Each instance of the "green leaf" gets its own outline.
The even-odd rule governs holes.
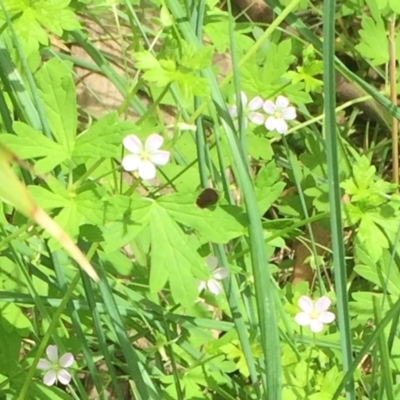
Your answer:
[[[108,221],[101,229],[103,233],[104,241],[102,245],[104,252],[108,254],[123,247],[141,233],[145,227],[149,224],[152,202],[135,195],[129,198],[125,196],[115,196],[104,204],[105,219]]]
[[[39,44],[46,45],[48,44],[48,36],[44,29],[40,25],[35,17],[35,12],[31,8],[27,8],[23,13],[14,23],[14,28],[17,35],[27,56],[28,56],[39,50]]]
[[[396,14],[400,14],[400,2],[397,0],[389,0],[389,5],[392,11],[396,13]]]
[[[197,233],[205,239],[203,240],[223,244],[234,238],[244,234],[246,230],[247,221],[241,208],[234,206],[215,206],[210,209],[207,208],[201,209],[195,205],[197,195],[193,193],[178,193],[169,195],[163,196],[157,200],[158,204],[165,208],[171,218],[185,226],[195,229]]]
[[[209,92],[209,88],[208,83],[206,79],[195,75],[192,73],[184,73],[180,71],[176,71],[173,76],[173,80],[178,83],[182,92],[186,99],[194,97],[192,95],[201,96],[206,96]]]
[[[209,273],[203,259],[199,255],[191,245],[187,238],[174,220],[169,216],[167,211],[156,203],[154,203],[152,209],[150,226],[151,232],[151,256],[150,289],[153,292],[158,292],[165,286],[168,281],[173,299],[177,303],[179,303],[186,307],[192,307],[198,296],[198,292],[195,278],[202,279],[208,279]]]
[[[61,208],[67,205],[70,201],[70,199],[58,193],[54,193],[40,186],[34,185],[28,187],[30,192],[33,198],[42,208],[46,210],[50,210],[56,208]]]
[[[297,72],[290,71],[285,75],[294,82],[292,83],[296,83],[304,81],[305,87],[306,92],[315,91],[320,92],[322,87],[322,81],[319,79],[313,77],[316,75],[321,74],[322,70],[322,62],[316,60],[302,66],[297,67]]]
[[[366,156],[363,156],[358,159],[356,164],[353,167],[353,177],[344,181],[341,185],[352,198],[353,204],[356,204],[365,211],[366,210],[381,205],[386,202],[384,195],[396,189],[394,185],[381,179],[376,179],[375,176],[376,170],[375,166],[371,166],[370,162]]]
[[[285,186],[285,183],[279,181],[280,174],[280,170],[276,166],[274,162],[270,162],[262,167],[258,173],[255,182],[255,191],[260,214],[262,216],[271,206],[277,199],[282,192]]]
[[[375,223],[372,213],[368,213],[363,215],[361,220],[357,234],[357,239],[368,249],[368,253],[373,260],[377,261],[381,258],[383,250],[389,248],[389,244],[387,239],[385,235],[379,227]]]
[[[185,42],[181,42],[182,49],[183,53],[183,57],[181,59],[179,64],[193,71],[199,71],[210,66],[213,52],[213,47],[209,46],[204,46],[197,50],[193,44],[188,44]]]
[[[27,56],[31,54],[39,49],[39,44],[48,45],[48,36],[45,29],[61,37],[64,30],[73,30],[80,29],[81,26],[73,12],[67,8],[71,0],[34,0],[30,1],[14,0],[5,0],[3,3],[10,16],[20,13],[20,16],[13,22],[15,31],[22,44]],[[0,17],[4,24],[4,18],[0,10]]]
[[[137,128],[132,122],[126,121],[119,121],[117,112],[113,112],[106,115],[93,124],[88,130],[83,133],[77,138],[75,148],[73,154],[74,157],[83,157],[98,158],[102,157],[107,158],[121,158],[122,139],[129,134],[134,133]]]
[[[68,195],[56,193],[39,186],[29,186],[29,190],[33,198],[46,210],[60,208],[62,209],[54,219],[73,237],[77,237],[80,226],[86,223],[90,223],[102,227],[105,223],[104,200],[106,189],[101,187],[96,187],[94,184],[90,183],[80,188],[81,192],[77,194],[73,192],[67,192]]]
[[[264,136],[256,135],[254,133],[250,133],[247,135],[248,145],[248,149],[249,153],[253,158],[257,159],[261,159],[267,161],[271,159],[273,155],[273,152],[270,139],[269,139]]]
[[[373,65],[381,65],[386,63],[389,59],[387,39],[386,30],[383,21],[379,16],[375,22],[373,18],[367,16],[363,16],[362,21],[362,28],[359,32],[361,38],[360,42],[356,47],[362,56],[370,59]]]
[[[103,251],[98,251],[98,254],[101,259],[108,264],[113,271],[111,272],[117,275],[128,276],[132,276],[134,272],[134,266],[131,259],[130,259],[118,250],[106,255]]]
[[[79,227],[82,221],[82,217],[79,213],[76,203],[72,200],[65,205],[58,215],[54,218],[57,223],[73,238],[77,238],[79,231]],[[61,245],[53,239],[50,240],[53,241],[53,244],[57,244],[57,248],[61,248]],[[53,249],[56,248],[52,246]]]
[[[216,17],[213,18],[203,27],[205,32],[215,47],[217,52],[221,54],[225,53],[229,48],[230,44],[229,29],[230,31],[229,23],[226,17],[226,13],[222,13],[219,9],[218,14],[219,19],[215,23]],[[236,24],[234,34],[238,52],[238,54],[243,54],[249,51],[252,45],[254,45],[254,41],[248,34],[251,30],[250,24]]]
[[[70,0],[42,0],[34,2],[33,7],[36,12],[36,19],[46,28],[50,31],[59,36],[62,35],[64,30],[76,30],[82,28],[74,13],[70,10],[66,9],[70,2]]]
[[[285,40],[278,44],[270,43],[268,50],[263,58],[264,62],[261,68],[253,61],[246,63],[244,67],[241,70],[241,76],[243,84],[243,87],[253,93],[256,93],[267,98],[272,95],[276,95],[276,91],[284,85],[282,78],[295,58],[292,54],[291,40]]]
[[[36,162],[35,167],[42,172],[47,172],[52,170],[56,166],[64,162],[68,158],[68,154],[63,146],[49,139],[39,132],[22,122],[14,122],[13,127],[16,135],[10,134],[1,134],[2,142],[5,144],[22,159],[40,158],[40,160]]]
[[[164,87],[170,83],[175,80],[176,68],[175,63],[171,60],[157,60],[157,58],[147,51],[142,52],[135,52],[134,57],[136,67],[144,72],[143,77],[146,81],[154,83],[159,87]]]
[[[54,58],[44,64],[42,68],[37,72],[36,77],[40,90],[41,96],[44,102],[47,117],[52,131],[58,143],[62,145],[69,156],[73,155],[72,154],[75,142],[77,126],[77,110],[75,86],[71,76],[71,71],[70,64],[61,61]]]
[[[382,256],[378,262],[370,255],[369,248],[366,246],[356,246],[356,253],[358,262],[354,269],[356,273],[384,290],[384,287],[388,292],[396,297],[400,296],[400,273],[397,267],[393,264],[389,272],[389,266],[391,263],[390,259],[391,257],[388,251],[384,251]]]
[[[13,335],[17,334],[20,336],[28,335],[29,331],[32,327],[31,322],[21,309],[20,307],[13,303],[3,303],[1,306],[2,321],[2,325],[9,333]]]
[[[80,188],[78,195],[74,198],[75,204],[76,202],[78,212],[84,217],[84,221],[98,226],[103,226],[105,222],[104,204],[106,195],[106,187],[97,186],[93,183],[90,183]]]
[[[17,371],[18,367],[19,352],[21,347],[21,337],[17,334],[15,332],[12,326],[10,326],[8,321],[2,320],[2,323],[0,325],[0,374],[10,377]],[[2,309],[9,306],[6,304],[2,303]]]
[[[137,69],[142,70],[148,70],[157,69],[161,68],[160,62],[157,59],[151,52],[147,51],[144,51],[140,52],[135,52],[133,56],[135,61],[135,65]]]
[[[351,315],[355,317],[354,321],[361,327],[370,322],[371,316],[371,310],[373,309],[373,305],[374,297],[378,299],[383,306],[382,312],[385,313],[390,311],[391,305],[394,304],[398,297],[387,294],[374,293],[362,291],[354,291],[352,294],[353,301],[350,303],[350,307]],[[385,300],[383,301],[384,296]]]
[[[199,179],[199,175],[198,170],[194,167],[187,168],[176,164],[169,163],[163,167],[163,171],[166,177],[174,182],[174,186],[178,192],[187,192],[189,191],[194,192],[200,186]],[[175,145],[174,150],[178,149]],[[184,155],[187,156],[187,154]]]

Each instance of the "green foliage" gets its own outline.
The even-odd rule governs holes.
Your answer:
[[[192,45],[188,45],[184,41],[173,55],[173,58],[163,59],[158,59],[149,51],[136,52],[133,57],[137,68],[142,71],[144,80],[161,88],[173,83],[177,84],[183,96],[188,99],[194,96],[204,96],[208,94],[208,90],[207,81],[203,78],[199,77],[196,73],[209,66],[211,62],[212,47],[204,47],[198,50]]]
[[[394,0],[375,0],[376,4],[380,11],[386,14],[393,13],[393,12],[399,14],[400,14],[400,6],[398,2]],[[370,0],[368,3],[371,4]]]
[[[383,2],[374,2],[377,0],[372,0],[368,2],[371,10],[372,17],[366,15],[362,17],[362,28],[359,32],[360,38],[360,43],[355,46],[362,56],[370,60],[371,60],[372,65],[381,65],[387,63],[389,60],[389,51],[387,35],[384,20],[382,17]],[[397,34],[395,41],[397,59],[400,59],[400,36]],[[395,2],[396,4],[395,8],[398,8],[398,2]]]
[[[46,30],[58,36],[62,35],[64,31],[79,29],[80,25],[73,11],[68,8],[70,0],[5,0],[3,3],[10,17],[16,17],[13,26],[24,49],[28,56],[39,49],[39,45],[48,45],[49,37]]]
[[[323,66],[322,61],[316,59],[316,55],[313,46],[309,46],[303,50],[303,65],[297,67],[297,72],[290,71],[285,75],[295,83],[304,81],[305,85],[305,92],[320,92],[322,89],[322,81],[314,76],[320,75],[323,70]]]
[[[358,224],[357,239],[368,248],[369,254],[377,261],[382,255],[383,249],[388,249],[392,240],[394,240],[397,224],[393,219],[398,215],[399,205],[398,201],[391,201],[386,198],[388,194],[396,189],[396,185],[391,184],[375,177],[375,167],[370,165],[369,160],[363,155],[353,167],[353,177],[343,182],[342,186],[350,197],[350,201],[345,205],[344,210],[349,226]]]

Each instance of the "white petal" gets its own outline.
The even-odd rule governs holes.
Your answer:
[[[251,111],[254,111],[260,109],[263,105],[264,101],[263,100],[260,96],[255,96],[249,103],[247,109]]]
[[[70,382],[72,377],[70,373],[66,370],[65,369],[61,369],[57,374],[57,378],[60,383],[64,385],[68,385]]]
[[[164,140],[163,137],[157,134],[151,134],[147,139],[145,145],[145,149],[150,153],[152,153],[158,150],[162,145]]]
[[[276,104],[276,108],[282,110],[288,107],[289,105],[289,100],[285,97],[281,95],[277,97]]]
[[[269,116],[265,122],[265,126],[267,130],[272,131],[276,130],[277,122],[278,121],[274,116]]]
[[[200,292],[204,289],[205,289],[206,286],[206,282],[204,281],[199,281],[197,285],[198,291]]]
[[[37,366],[38,369],[41,370],[48,370],[52,368],[52,363],[46,359],[44,359],[40,358],[38,363]]]
[[[157,165],[162,166],[167,164],[170,158],[170,151],[158,150],[153,152],[150,155],[150,160],[153,164]]]
[[[238,106],[232,105],[230,106],[228,106],[228,110],[229,114],[232,118],[236,118],[238,116],[237,107]]]
[[[310,298],[307,296],[301,296],[298,301],[298,305],[303,312],[307,313],[311,313],[314,309],[314,303],[311,298]]]
[[[263,114],[256,112],[250,112],[248,116],[249,120],[255,124],[257,125],[261,125],[264,123],[265,119],[263,115]]]
[[[283,119],[288,120],[292,120],[296,119],[296,109],[293,107],[287,107],[286,109],[282,110],[282,115]]]
[[[217,268],[218,264],[218,258],[213,255],[208,255],[205,260],[206,264],[211,271],[215,270]]]
[[[303,312],[299,312],[295,317],[295,321],[298,325],[302,326],[306,326],[310,324],[311,320],[309,314],[310,313]]]
[[[138,169],[141,163],[141,160],[139,156],[135,154],[131,154],[124,157],[121,163],[124,170],[129,172],[134,171]]]
[[[213,271],[212,275],[214,279],[221,280],[225,279],[228,275],[228,271],[226,268],[222,267],[220,267]]]
[[[54,384],[56,380],[56,376],[57,376],[55,371],[51,370],[44,375],[43,382],[45,385],[50,386],[54,385]]]
[[[328,297],[324,296],[323,296],[317,300],[316,301],[314,306],[315,310],[319,313],[322,313],[328,310],[331,305],[331,301]]]
[[[288,129],[288,126],[285,120],[281,118],[280,119],[276,119],[275,124],[275,128],[276,130],[279,134],[283,134],[287,133]]]
[[[310,328],[312,332],[317,333],[322,331],[323,327],[323,323],[317,320],[311,320],[310,323]]]
[[[318,318],[319,321],[325,324],[329,324],[333,322],[335,319],[335,314],[331,312],[327,311],[322,313],[321,313]]]
[[[67,353],[66,353],[60,358],[59,363],[61,367],[66,368],[67,368],[73,365],[74,361],[74,357],[71,352],[70,354],[69,352]]]
[[[153,163],[149,161],[141,161],[139,165],[138,172],[141,179],[146,180],[150,180],[155,178],[156,174],[156,169]]]
[[[248,100],[246,94],[243,92],[241,92],[241,101],[243,108],[245,108],[247,104]]]
[[[276,111],[276,107],[274,103],[270,100],[268,100],[264,102],[263,108],[266,113],[272,115]]]
[[[49,345],[46,349],[46,353],[49,360],[53,363],[58,362],[58,349],[56,345]]]
[[[210,279],[207,283],[208,290],[213,294],[215,295],[219,295],[221,292],[221,286],[218,281],[214,279]]]
[[[143,146],[141,140],[135,135],[129,135],[123,139],[123,144],[126,149],[130,152],[134,154],[139,154],[143,151]]]

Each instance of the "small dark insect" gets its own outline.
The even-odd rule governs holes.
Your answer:
[[[219,197],[218,193],[213,189],[209,188],[203,190],[197,198],[196,203],[196,205],[200,208],[205,208],[213,205],[218,201]]]

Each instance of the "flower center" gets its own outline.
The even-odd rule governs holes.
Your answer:
[[[55,362],[53,362],[51,369],[55,372],[57,372],[61,370],[62,368],[59,362],[57,361]]]
[[[143,150],[140,155],[141,160],[144,161],[149,161],[150,159],[151,154],[147,150]]]
[[[273,114],[273,116],[277,119],[282,119],[282,111],[280,110],[276,110]]]
[[[309,315],[311,319],[315,320],[318,319],[320,313],[317,310],[313,309],[310,313]]]

